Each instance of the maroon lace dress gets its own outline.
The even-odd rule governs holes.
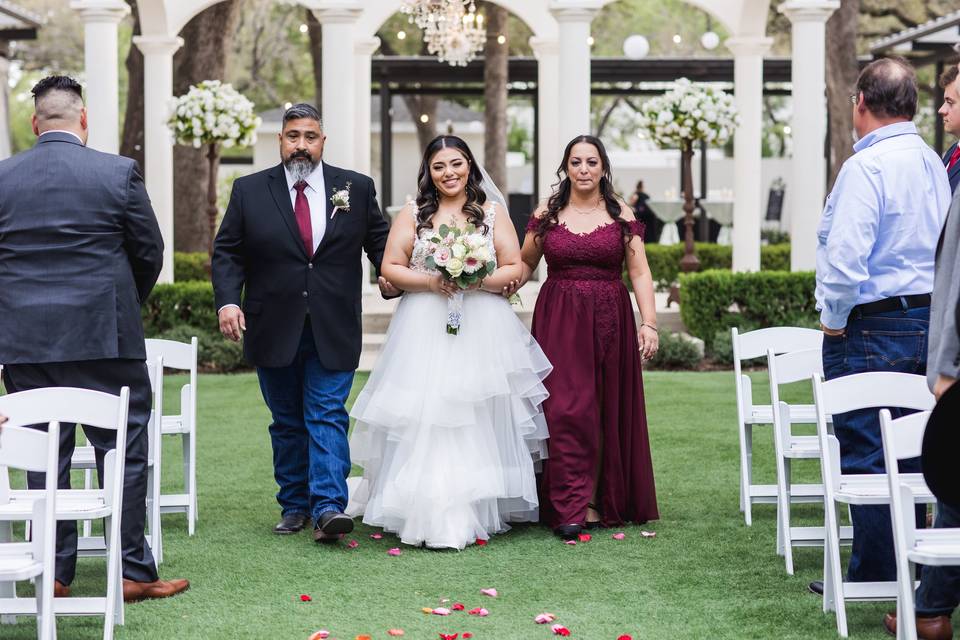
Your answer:
[[[561,223],[548,228],[543,235],[543,250],[549,274],[540,290],[534,311],[532,333],[555,368],[544,382],[551,396],[543,403],[550,436],[547,442],[549,452],[540,481],[541,521],[552,527],[575,523],[583,524],[598,479],[596,506],[605,525],[612,526],[627,522],[641,523],[658,518],[658,514],[645,411],[637,329],[628,291],[621,280],[625,249],[618,223],[609,223],[585,234],[575,234]],[[631,221],[632,232],[642,236],[643,224]],[[535,230],[540,222],[533,217],[527,230]]]

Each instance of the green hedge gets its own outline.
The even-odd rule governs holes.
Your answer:
[[[207,252],[174,252],[174,279],[176,282],[197,281],[201,281],[210,282],[210,277],[208,267],[209,258]]]
[[[650,244],[645,246],[646,255],[657,289],[665,290],[678,280],[680,259],[683,255],[683,243],[671,245]],[[701,264],[700,270],[723,269],[732,269],[732,247],[728,245],[720,245],[709,243],[696,243],[696,252]],[[766,245],[761,247],[761,269],[766,270],[790,270],[790,244]]]
[[[795,272],[770,271],[754,273],[733,273],[721,270],[680,275],[681,295],[681,316],[685,326],[691,334],[701,338],[712,354],[717,335],[728,331],[732,325],[748,329],[773,326],[816,326],[817,316],[814,297],[815,277],[814,272]]]

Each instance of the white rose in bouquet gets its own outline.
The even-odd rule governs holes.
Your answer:
[[[464,263],[460,258],[453,257],[446,263],[446,270],[452,278],[458,278],[464,271]]]

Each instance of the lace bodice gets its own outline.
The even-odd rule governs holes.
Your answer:
[[[410,269],[421,273],[436,274],[438,270],[428,268],[425,262],[432,244],[430,239],[436,230],[428,228],[421,230],[415,241],[409,265]],[[496,214],[496,208],[494,203],[490,203],[485,212],[484,221],[488,229],[486,235],[489,250],[496,264],[496,254],[494,244],[494,225]],[[416,211],[414,207],[412,214],[416,221]]]
[[[565,280],[620,280],[625,254],[625,249],[619,224],[615,222],[602,225],[589,232],[580,234],[572,232],[562,222],[547,229],[543,236],[543,251],[548,267],[548,277],[552,279]],[[644,225],[638,221],[629,221],[631,232],[642,237]],[[527,231],[536,231],[540,221],[532,216]]]

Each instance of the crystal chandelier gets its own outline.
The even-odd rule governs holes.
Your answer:
[[[429,52],[436,55],[441,62],[446,62],[453,66],[466,66],[482,49],[486,40],[483,16],[477,13],[474,0],[405,0],[401,8],[402,12],[409,15],[410,22],[415,23],[424,33],[424,38]]]

